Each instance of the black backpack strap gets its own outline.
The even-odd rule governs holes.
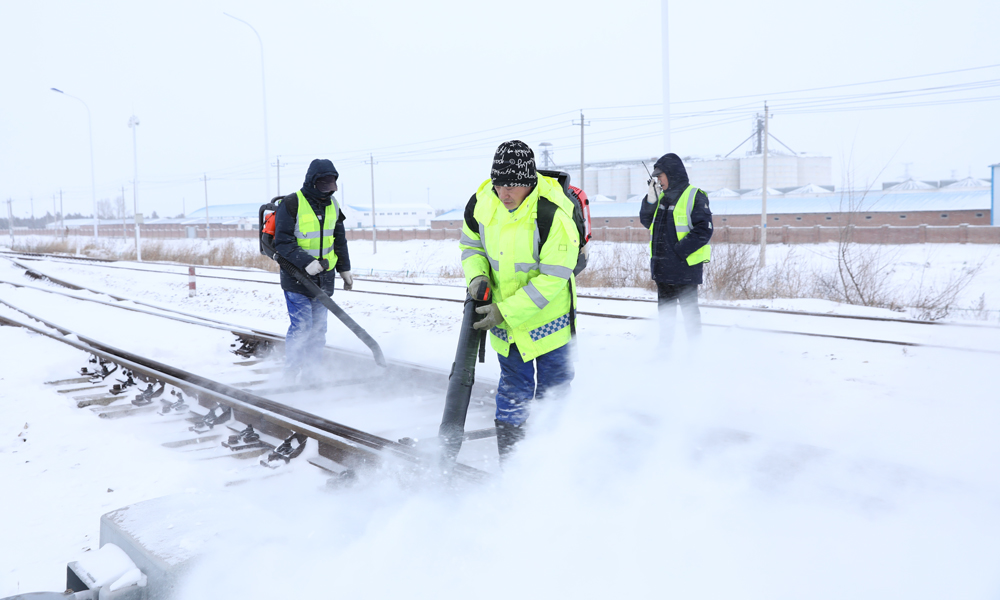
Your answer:
[[[537,207],[537,216],[536,221],[539,231],[539,253],[544,245],[550,232],[554,217],[557,208],[556,204],[544,197],[540,196]],[[571,337],[575,337],[576,333],[575,320],[576,314],[574,298],[574,292],[572,280],[568,282],[571,297],[570,316]]]
[[[464,213],[464,219],[466,224],[469,228],[471,230],[478,233],[479,227],[477,222],[474,216],[474,212],[477,204],[477,196],[473,194],[467,204]]]
[[[539,231],[539,252],[546,241],[552,225],[557,208],[556,204],[541,195],[538,200],[536,221]]]

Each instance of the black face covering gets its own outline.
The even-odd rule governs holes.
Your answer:
[[[322,194],[331,194],[337,191],[338,188],[337,183],[337,179],[335,176],[327,175],[316,178],[314,185],[315,189]]]
[[[311,202],[321,205],[329,205],[331,196],[336,189],[336,180],[339,175],[332,162],[326,159],[316,159],[311,162],[304,181],[301,191]],[[317,187],[320,181],[328,177],[333,179],[334,183],[333,187],[326,191],[322,191]]]

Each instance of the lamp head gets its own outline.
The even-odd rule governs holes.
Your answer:
[[[64,94],[64,92],[63,91],[53,87],[49,90],[62,94]]]

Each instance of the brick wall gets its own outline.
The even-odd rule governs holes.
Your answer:
[[[921,225],[904,227],[885,225],[876,227],[864,226],[851,226],[846,230],[841,227],[816,225],[808,227],[783,225],[768,227],[768,243],[808,244],[839,241],[842,231],[858,243],[886,244],[949,243],[1000,244],[1000,227],[964,225],[938,226]],[[386,241],[425,240],[458,240],[462,229],[379,229],[376,239]],[[594,241],[622,242],[647,244],[650,238],[648,230],[642,227],[595,227],[592,232]],[[713,243],[760,243],[759,225],[739,227],[716,223]],[[186,229],[169,226],[142,226],[143,239],[174,239],[186,237]],[[233,226],[212,227],[211,238],[256,238],[256,230],[238,230]],[[347,240],[371,240],[371,230],[347,230]],[[101,226],[100,236],[109,238],[122,237],[122,229]],[[52,230],[15,230],[15,236],[32,235],[58,235]],[[88,237],[92,234],[92,228],[69,229],[67,234]],[[197,231],[198,237],[204,239],[205,232],[203,227]],[[0,229],[0,239],[10,235],[8,231]],[[127,237],[131,240],[135,228],[129,228]]]

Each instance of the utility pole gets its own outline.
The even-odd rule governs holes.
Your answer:
[[[668,0],[661,0],[661,44],[662,78],[663,122],[663,153],[667,153],[671,152],[670,121],[671,116],[670,109],[669,61],[669,40],[668,17]]]
[[[12,251],[14,247],[14,228],[12,210],[12,199],[8,198],[7,203],[8,226],[10,241]]]
[[[137,208],[137,189],[138,185],[137,176],[137,128],[139,124],[139,119],[133,114],[130,118],[128,124],[133,132],[133,146],[134,168],[133,186],[134,198],[135,237],[137,261],[141,262],[140,222],[141,216]],[[124,192],[123,195],[123,213],[125,212],[124,207]]]
[[[33,206],[33,196],[30,197],[31,215],[31,225],[28,229],[33,229],[35,225],[34,220],[35,222],[35,216]]]
[[[59,217],[60,229],[65,229],[64,222],[63,199],[62,191],[60,188],[59,195]]]
[[[49,88],[53,91],[64,95],[82,103],[87,111],[88,119],[88,130],[90,150],[91,181],[93,216],[93,230],[95,241],[99,234],[99,221],[96,196],[96,187],[94,171],[94,162],[93,143],[91,114],[88,105],[81,99],[66,93],[56,88]]]
[[[269,159],[268,132],[266,93],[264,50],[262,40],[256,29],[249,23],[239,18],[224,12],[224,15],[234,19],[248,26],[255,34],[258,40],[260,49],[261,75],[263,112],[264,146],[265,154],[265,187],[266,189],[265,200],[270,199],[270,184],[269,177],[270,173],[269,169],[270,163]]]
[[[377,254],[376,236],[377,238],[375,203],[374,169],[375,162],[371,153],[369,162],[367,163],[371,165],[371,179],[372,201],[372,230],[373,254]]]
[[[277,169],[277,195],[281,197],[280,188],[280,171],[282,164],[280,160],[280,155],[278,155],[274,164]]]
[[[127,240],[127,220],[125,208],[125,189],[123,184],[122,189],[121,202],[120,206],[122,211],[123,229],[123,240]]]
[[[209,209],[208,199],[207,184],[207,174],[203,175],[205,195],[206,219],[206,240],[210,243],[210,232]]]
[[[766,265],[767,224],[767,191],[768,187],[767,178],[768,144],[768,136],[769,114],[766,100],[765,103],[763,145],[763,164],[762,187],[762,194],[760,254],[760,266],[762,270]]]
[[[186,197],[182,197],[182,218],[186,216]]]
[[[584,127],[590,125],[590,121],[584,121],[584,116],[581,108],[580,115],[580,119],[579,123],[581,130],[580,137],[581,135],[580,148],[580,178],[579,187],[583,190],[585,182],[584,171],[585,167],[584,154]],[[575,121],[571,124],[576,125]]]
[[[57,219],[55,194],[53,194],[53,232],[55,233],[57,229]]]

